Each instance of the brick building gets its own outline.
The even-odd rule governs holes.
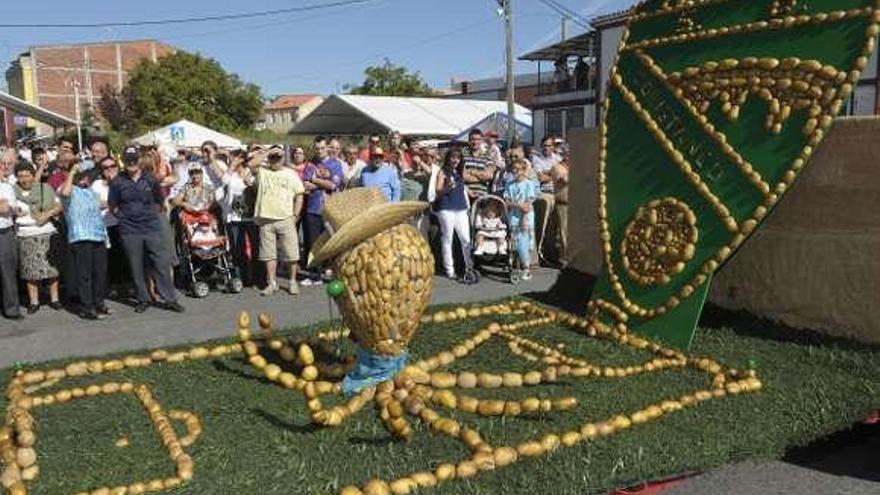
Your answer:
[[[153,40],[137,40],[133,41],[104,42],[58,45],[34,46],[14,60],[6,73],[6,77],[10,93],[28,102],[75,119],[75,90],[79,95],[81,108],[94,108],[104,85],[120,90],[126,82],[128,73],[144,59],[154,60],[176,51],[175,47]],[[37,123],[28,121],[28,127],[36,127]]]

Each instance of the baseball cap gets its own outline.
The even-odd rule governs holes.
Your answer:
[[[497,133],[494,131],[489,131],[485,133],[485,136],[491,138],[497,138],[499,137]]]
[[[138,148],[134,146],[127,146],[124,150],[122,154],[122,158],[123,162],[128,163],[136,162],[139,158]]]

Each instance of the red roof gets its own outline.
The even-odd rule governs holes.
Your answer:
[[[308,95],[283,95],[279,96],[268,105],[265,109],[272,110],[281,110],[301,107],[312,100],[321,97],[318,95],[310,94]]]

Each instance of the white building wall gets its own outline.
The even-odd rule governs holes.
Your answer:
[[[545,133],[545,110],[541,109],[537,109],[532,111],[533,139],[533,143],[538,143],[543,137]]]
[[[601,39],[600,43],[601,47],[600,57],[601,63],[601,72],[599,75],[599,85],[600,89],[599,100],[603,101],[605,97],[610,76],[610,69],[616,61],[617,52],[623,34],[624,26],[619,26],[607,29],[601,31]]]
[[[873,115],[875,111],[876,95],[876,85],[872,84],[862,84],[857,87],[855,91],[855,96],[853,102],[853,115]]]

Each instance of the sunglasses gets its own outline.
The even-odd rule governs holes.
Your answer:
[[[104,170],[110,170],[118,168],[117,165],[104,165],[106,166],[101,166],[101,169]]]

